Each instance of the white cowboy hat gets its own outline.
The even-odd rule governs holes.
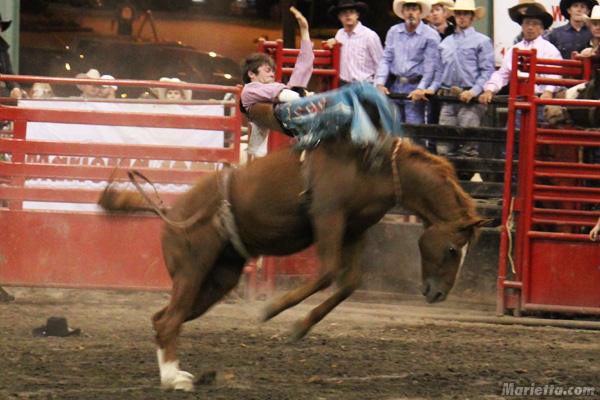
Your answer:
[[[591,14],[591,16],[584,15],[583,18],[586,23],[587,23],[592,20],[600,20],[600,6],[597,5],[593,7]]]
[[[431,10],[431,4],[429,0],[394,0],[393,5],[393,10],[396,15],[401,18],[404,18],[402,14],[402,10],[403,6],[407,3],[411,4],[412,3],[420,5],[421,9],[421,19],[426,18],[429,14]]]
[[[453,13],[455,11],[472,11],[474,14],[474,20],[480,20],[484,18],[486,14],[485,8],[481,6],[475,8],[475,0],[456,0],[455,6],[448,9]]]
[[[166,98],[166,92],[169,90],[174,90],[171,88],[172,89],[164,88],[156,88],[156,93],[158,97],[158,99],[165,100]],[[181,83],[186,83],[177,78],[171,78],[163,77],[158,81],[162,82]],[[190,89],[181,89],[182,92],[184,96],[184,99],[188,101],[192,99],[192,90]]]
[[[431,2],[431,6],[438,5],[444,6],[448,8],[454,6],[454,1],[452,0],[432,0]]]
[[[111,75],[103,75],[99,78],[101,79],[106,80],[114,80],[115,78]],[[114,85],[103,85],[103,87],[110,87],[117,91],[118,87],[119,86]]]
[[[76,75],[77,80],[78,79],[85,79],[83,78],[90,79],[100,79],[100,75],[98,70],[96,69],[90,69],[88,72],[84,73],[80,73]],[[83,91],[82,86],[84,85],[76,85],[79,90]]]

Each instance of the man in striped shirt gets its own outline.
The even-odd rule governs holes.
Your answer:
[[[368,8],[367,4],[353,0],[339,0],[338,5],[330,8],[328,12],[331,19],[339,19],[343,26],[336,34],[335,38],[329,39],[327,43],[329,47],[333,47],[337,43],[341,43],[340,76],[340,84],[343,85],[351,82],[358,81],[373,82],[378,64],[383,52],[383,48],[379,36],[372,30],[363,25],[359,20],[360,16],[364,15],[368,12]]]

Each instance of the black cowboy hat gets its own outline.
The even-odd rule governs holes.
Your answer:
[[[69,328],[67,322],[66,318],[62,317],[51,317],[47,319],[46,325],[33,329],[32,334],[37,337],[43,337],[52,336],[65,337],[80,334],[80,329],[75,329]]]
[[[571,7],[573,3],[577,2],[581,2],[586,4],[590,12],[593,8],[594,6],[598,4],[597,0],[561,0],[559,5],[562,16],[568,20],[571,19],[567,10]]]
[[[4,21],[3,22],[2,17],[0,12],[0,24],[2,31],[3,31],[7,30],[10,26],[12,22],[12,20],[10,21]]]
[[[357,2],[354,0],[339,0],[337,6],[331,6],[328,11],[328,15],[330,19],[336,20],[338,19],[338,15],[340,11],[348,9],[354,9],[358,11],[362,15],[368,13],[369,9],[368,4],[361,2]]]
[[[552,15],[545,11],[543,11],[538,7],[534,5],[529,5],[524,14],[518,14],[512,19],[521,26],[524,18],[535,18],[541,20],[545,29],[547,29],[553,24],[553,19]]]

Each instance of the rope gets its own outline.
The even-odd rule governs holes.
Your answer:
[[[397,161],[397,155],[404,139],[398,137],[395,141],[395,146],[392,155],[392,159],[391,157],[392,162],[393,180],[394,192],[396,199],[396,204],[401,204],[402,196],[402,188],[400,182],[399,173],[397,164],[396,159]]]

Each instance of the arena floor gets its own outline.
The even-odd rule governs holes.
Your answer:
[[[152,314],[168,302],[167,293],[6,288],[18,298],[15,302],[0,305],[0,399],[237,399],[277,400],[454,399],[506,399],[501,394],[504,383],[526,386],[594,386],[600,393],[600,358],[598,332],[591,330],[465,322],[436,318],[425,303],[418,307],[384,304],[346,302],[319,324],[299,343],[288,343],[287,337],[293,322],[309,310],[311,305],[301,305],[266,323],[257,322],[264,302],[231,299],[218,305],[201,319],[186,324],[180,343],[181,367],[199,378],[195,393],[166,392],[160,389],[150,318]],[[32,336],[31,329],[43,325],[49,316],[65,316],[71,327],[81,329],[80,336],[36,338]],[[448,308],[438,315],[451,315],[454,311]]]

